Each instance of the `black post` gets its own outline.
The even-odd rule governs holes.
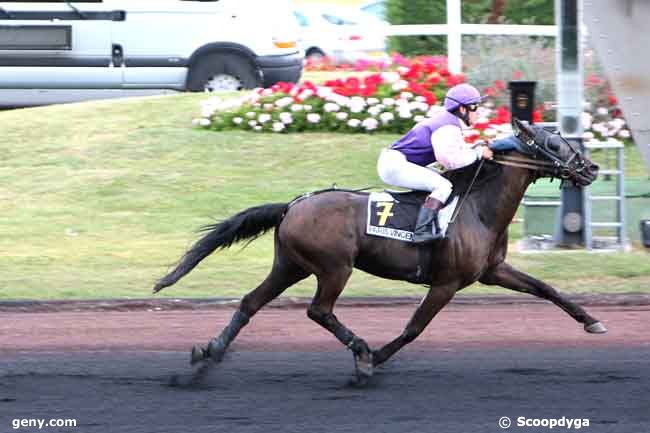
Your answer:
[[[517,118],[521,120],[527,121],[532,124],[533,122],[534,101],[536,82],[532,81],[512,81],[508,83],[511,96],[511,108],[512,118]]]

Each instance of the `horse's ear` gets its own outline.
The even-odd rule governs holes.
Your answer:
[[[533,138],[535,134],[531,131],[529,127],[517,118],[515,116],[513,119],[513,126],[515,134],[515,135],[520,136],[518,135],[523,134],[524,138],[527,139],[531,139]]]

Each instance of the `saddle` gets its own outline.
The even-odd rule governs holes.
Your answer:
[[[381,237],[399,240],[407,242],[413,242],[413,234],[419,210],[429,193],[425,191],[418,191],[413,190],[404,192],[388,191],[369,193],[368,200],[366,234]],[[441,230],[444,235],[458,202],[458,195],[451,195],[444,208],[439,211],[438,216]]]

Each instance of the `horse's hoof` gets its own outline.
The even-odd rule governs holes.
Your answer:
[[[589,325],[585,325],[584,330],[589,333],[599,334],[603,334],[607,332],[607,328],[600,322],[596,322]]]
[[[206,350],[200,346],[196,345],[192,347],[191,355],[190,364],[193,365],[206,359],[207,355]]]
[[[371,351],[365,352],[360,355],[355,354],[354,356],[356,373],[359,382],[364,382],[373,375],[373,356]]]

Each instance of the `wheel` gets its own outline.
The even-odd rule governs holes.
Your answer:
[[[210,54],[202,58],[190,69],[187,87],[189,91],[207,91],[212,92],[231,91],[235,91],[243,89],[251,89],[261,85],[261,80],[257,69],[252,62],[236,54]]]
[[[320,61],[325,57],[327,56],[325,54],[321,49],[313,47],[307,50],[305,57],[313,61]]]

